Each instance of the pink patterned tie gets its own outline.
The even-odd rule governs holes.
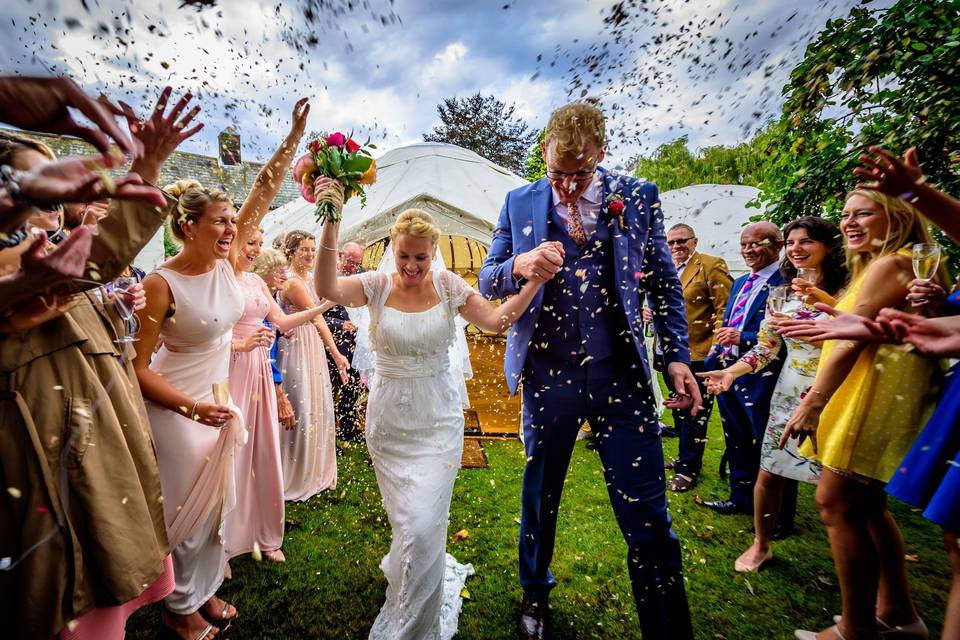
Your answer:
[[[751,273],[738,295],[726,326],[735,329],[740,329],[744,319],[750,297],[750,293],[755,283],[759,276],[755,273]],[[723,348],[723,354],[728,357],[732,352],[732,346],[728,345]]]
[[[587,237],[584,229],[578,204],[575,202],[567,205],[568,217],[566,223],[566,229],[569,235],[580,249],[587,243]]]

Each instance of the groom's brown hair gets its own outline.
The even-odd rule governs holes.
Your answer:
[[[581,102],[573,102],[560,107],[552,113],[545,130],[544,141],[545,145],[556,143],[555,152],[563,157],[578,154],[589,144],[595,144],[601,148],[605,148],[605,117],[601,110],[592,104]]]

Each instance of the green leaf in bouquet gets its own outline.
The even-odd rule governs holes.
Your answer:
[[[344,173],[351,174],[356,173],[357,179],[361,176],[368,170],[372,163],[372,158],[361,156],[355,153],[348,155],[343,164]]]

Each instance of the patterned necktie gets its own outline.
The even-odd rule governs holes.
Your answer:
[[[582,219],[579,209],[578,203],[575,202],[567,205],[568,217],[566,224],[566,229],[570,237],[576,244],[578,248],[582,248],[587,243],[587,237],[583,226]]]
[[[732,328],[739,330],[744,320],[751,292],[755,283],[759,276],[755,273],[751,273],[739,293],[733,308],[731,312],[729,320],[726,326]],[[732,345],[728,345],[723,348],[723,353],[726,357],[731,354],[733,349]]]

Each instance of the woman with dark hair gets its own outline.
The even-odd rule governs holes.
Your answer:
[[[735,363],[725,369],[697,374],[707,380],[708,391],[715,395],[729,389],[739,376],[759,371],[774,361],[785,341],[777,332],[779,321],[790,318],[816,318],[825,315],[811,306],[810,299],[823,300],[836,294],[846,281],[847,271],[840,233],[835,225],[820,217],[805,217],[789,222],[784,229],[786,255],[781,264],[781,273],[807,294],[803,299],[792,295],[779,311],[772,310],[761,325],[756,345]],[[816,484],[820,474],[819,464],[799,455],[793,442],[783,449],[778,447],[786,423],[793,410],[813,383],[820,357],[820,347],[801,340],[786,339],[787,356],[771,400],[770,416],[761,446],[761,466],[754,492],[755,539],[752,545],[735,562],[736,572],[756,572],[772,555],[771,538],[780,510],[785,482],[790,479]],[[800,280],[797,276],[799,268],[816,270],[815,282]]]

